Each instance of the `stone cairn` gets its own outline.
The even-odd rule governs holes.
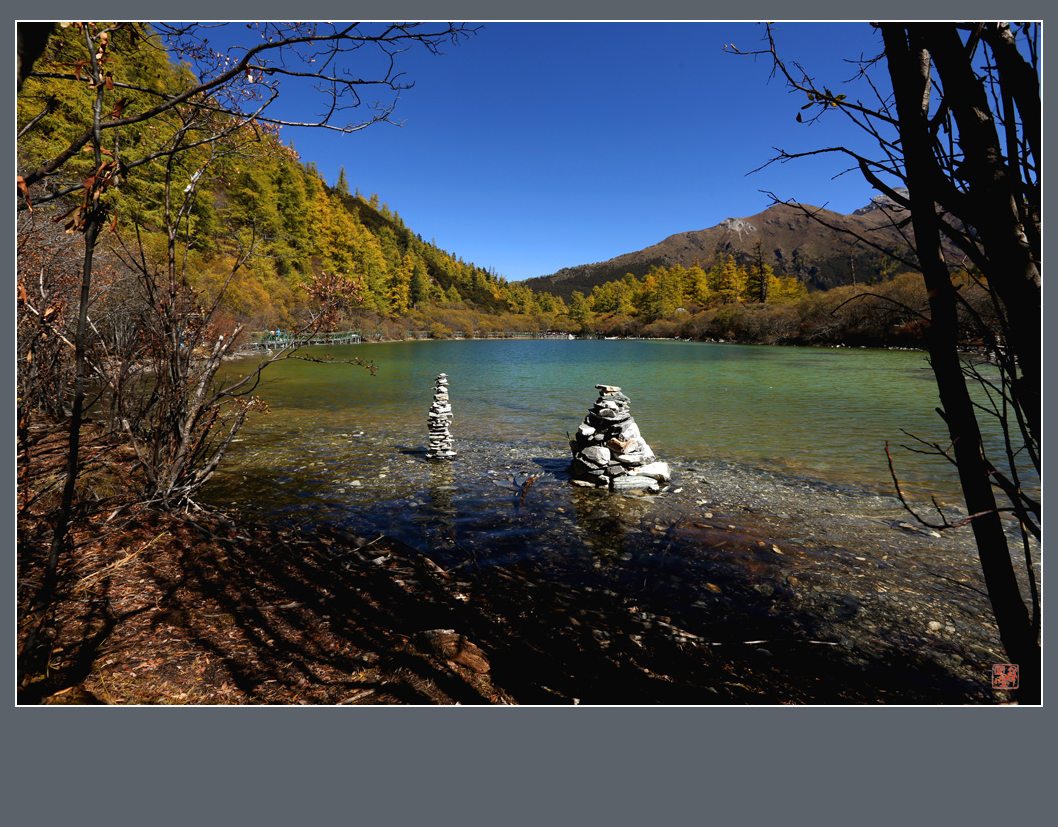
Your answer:
[[[595,386],[601,393],[570,442],[573,458],[570,471],[573,484],[583,486],[606,487],[615,491],[659,491],[661,484],[669,482],[671,476],[668,463],[657,461],[650,447],[642,438],[639,428],[629,412],[629,398],[621,393],[621,387],[600,384]]]
[[[441,372],[436,379],[434,393],[434,399],[428,415],[429,440],[426,456],[431,459],[449,459],[457,455],[453,448],[453,442],[449,429],[449,424],[452,419],[452,412],[448,392],[448,381],[447,374]]]

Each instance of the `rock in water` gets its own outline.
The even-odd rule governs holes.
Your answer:
[[[643,491],[656,492],[660,490],[659,483],[655,480],[646,476],[630,475],[626,475],[612,478],[610,485],[611,489],[617,491]]]
[[[582,449],[577,457],[583,461],[599,467],[604,467],[609,463],[611,455],[609,450],[604,447],[596,445],[591,445]]]
[[[671,477],[670,469],[667,463],[663,462],[653,462],[638,467],[636,473],[641,476],[653,478],[661,482],[667,483]]]
[[[447,374],[441,372],[435,381],[434,398],[427,419],[428,424],[429,438],[426,456],[431,459],[450,459],[456,455],[453,446],[453,442],[449,429],[449,424],[452,419],[452,410],[448,393],[448,381]]]
[[[585,486],[607,487],[615,491],[641,491],[656,492],[671,479],[668,463],[658,461],[650,447],[642,438],[639,428],[630,414],[630,401],[619,386],[600,384],[595,386],[600,395],[569,443],[574,458],[570,470],[573,484]]]

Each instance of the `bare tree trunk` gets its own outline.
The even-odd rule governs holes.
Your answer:
[[[72,404],[70,417],[66,475],[60,506],[56,515],[52,542],[39,603],[47,603],[55,585],[59,557],[66,544],[78,474],[80,433],[83,420],[83,409],[85,394],[88,312],[94,252],[100,225],[100,217],[97,209],[92,209],[88,215],[85,233],[85,249],[82,270],[79,313],[75,341],[75,369]]]
[[[942,251],[940,228],[932,182],[935,178],[929,130],[930,55],[916,29],[893,24],[881,25],[896,102],[910,197],[915,244],[929,296],[931,319],[928,341],[930,359],[952,443],[968,514],[978,514],[972,525],[988,593],[1007,657],[1021,668],[1022,681],[1019,699],[1026,703],[1040,703],[1040,648],[1018,585],[985,460],[981,434],[957,352],[958,330],[956,295]]]

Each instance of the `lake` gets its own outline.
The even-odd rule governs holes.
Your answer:
[[[565,432],[573,430],[595,398],[595,383],[619,384],[631,398],[633,414],[660,457],[717,458],[776,467],[836,481],[889,487],[889,476],[882,446],[885,440],[909,442],[902,429],[932,441],[942,439],[945,429],[935,411],[937,396],[925,354],[919,352],[777,347],[665,341],[531,340],[411,342],[331,348],[335,360],[363,356],[379,365],[376,377],[354,366],[290,361],[270,366],[260,392],[274,412],[250,422],[245,438],[301,435],[316,447],[321,438],[340,442],[349,430],[401,436],[411,446],[423,441],[434,376],[443,370],[450,375],[457,438],[536,442],[561,448],[555,456],[565,456]],[[953,495],[956,481],[944,463],[896,451],[907,486]],[[246,370],[255,360],[230,363],[228,371]]]
[[[567,441],[596,397],[595,383],[616,384],[631,398],[631,410],[655,453],[674,467],[673,491],[693,477],[715,484],[738,475],[751,490],[764,474],[790,481],[806,492],[830,486],[888,498],[893,492],[883,444],[889,439],[905,493],[916,500],[958,504],[957,478],[945,461],[897,447],[914,443],[902,431],[945,445],[932,373],[922,352],[779,347],[669,341],[601,340],[488,340],[408,342],[338,347],[328,351],[337,360],[361,356],[378,365],[377,376],[357,366],[290,360],[269,367],[259,391],[271,412],[252,417],[205,495],[208,500],[262,517],[306,524],[322,519],[354,530],[386,532],[419,547],[431,544],[430,532],[446,521],[458,527],[466,539],[527,543],[539,540],[542,527],[523,514],[512,520],[510,502],[525,477],[537,475],[532,497],[545,514],[607,502],[607,495],[589,491],[590,499],[574,497],[564,475],[570,457]],[[426,417],[436,374],[449,374],[458,459],[446,465],[425,460]],[[686,493],[721,511],[729,504],[694,490]],[[238,360],[224,367],[230,374],[247,370],[256,360]],[[610,510],[643,509],[624,496]],[[667,506],[683,508],[678,497],[669,496]]]

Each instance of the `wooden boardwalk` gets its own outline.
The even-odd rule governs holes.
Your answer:
[[[473,333],[468,333],[464,331],[454,331],[443,337],[449,340],[506,339],[571,339],[570,333],[550,331],[545,332],[525,331],[477,331]],[[412,330],[405,333],[405,339],[418,340],[425,340],[433,338],[427,330]]]
[[[254,331],[249,334],[249,339],[239,346],[238,352],[245,354],[249,353],[272,352],[285,348],[316,345],[323,346],[358,344],[366,339],[359,331],[343,331],[319,333],[314,336],[297,336],[291,333],[281,332],[277,335],[274,331]],[[499,331],[482,331],[469,335],[463,332],[452,333],[449,338],[454,340],[475,339],[566,339],[573,338],[567,332]],[[426,340],[431,338],[428,331],[407,331],[405,338],[417,340]]]
[[[324,346],[354,344],[362,342],[362,337],[359,331],[342,331],[319,333],[313,336],[301,335],[284,332],[277,333],[270,331],[252,331],[249,340],[243,343],[239,348],[240,352],[254,352],[273,351],[285,348],[297,346],[323,345]]]

